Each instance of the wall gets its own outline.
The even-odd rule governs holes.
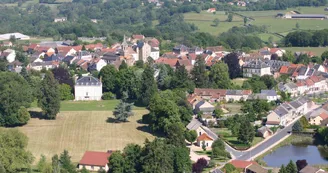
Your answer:
[[[102,94],[102,85],[98,86],[75,86],[75,100],[101,100]],[[87,92],[89,97],[90,98],[85,98],[86,94]]]

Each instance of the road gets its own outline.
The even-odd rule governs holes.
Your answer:
[[[233,159],[240,160],[251,160],[255,158],[254,156],[257,156],[267,150],[273,147],[278,142],[283,138],[288,136],[289,134],[288,132],[292,131],[292,127],[295,122],[303,116],[299,116],[286,126],[285,128],[281,129],[268,139],[263,142],[255,147],[250,149],[246,151],[238,151],[232,148],[227,144],[226,145],[226,150],[231,153]],[[320,108],[321,107],[317,108],[316,108],[306,114],[309,114],[316,110]]]

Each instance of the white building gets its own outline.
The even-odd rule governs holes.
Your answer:
[[[152,57],[153,60],[157,60],[160,56],[160,52],[159,49],[153,48],[151,48],[151,52],[150,57]]]
[[[102,94],[102,84],[99,80],[94,77],[90,76],[84,76],[77,80],[75,86],[75,100],[101,100]]]
[[[84,168],[88,170],[89,171],[96,172],[102,170],[106,171],[106,173],[109,169],[108,164],[108,159],[112,153],[112,151],[105,152],[87,151],[86,151],[83,156],[78,165],[78,169],[81,170]]]
[[[14,61],[15,61],[16,55],[16,54],[15,50],[9,49],[7,49],[3,51],[4,56],[6,56],[6,60],[10,63]]]
[[[254,61],[252,61],[247,63],[243,65],[243,76],[246,77],[251,77],[255,75],[255,76],[272,75],[271,71],[270,70],[270,66],[269,66],[263,62],[258,60]]]
[[[15,39],[22,40],[29,40],[30,38],[29,36],[19,33],[6,33],[8,34],[4,34],[0,35],[0,41],[5,40],[9,40],[11,37],[12,36],[16,37],[15,38]]]

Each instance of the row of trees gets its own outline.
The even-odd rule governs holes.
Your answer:
[[[310,46],[314,47],[323,46],[327,46],[328,44],[328,30],[326,29],[323,30],[313,31],[296,31],[288,33],[284,40],[284,42],[286,46],[301,47],[306,47]]]
[[[270,10],[285,10],[288,8],[302,6],[314,6],[318,7],[319,6],[325,6],[327,2],[326,0],[271,0],[267,1],[261,0],[259,1],[250,2],[249,6],[248,4],[247,6],[247,10],[255,11]]]

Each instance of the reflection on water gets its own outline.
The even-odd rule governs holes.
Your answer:
[[[306,159],[308,164],[312,165],[317,164],[328,164],[328,147],[318,147],[311,145],[306,146],[302,146],[288,145],[289,146],[284,146],[279,148],[262,159],[266,162],[268,166],[275,167],[279,167],[283,164],[286,165],[291,159],[295,162],[298,160]]]

